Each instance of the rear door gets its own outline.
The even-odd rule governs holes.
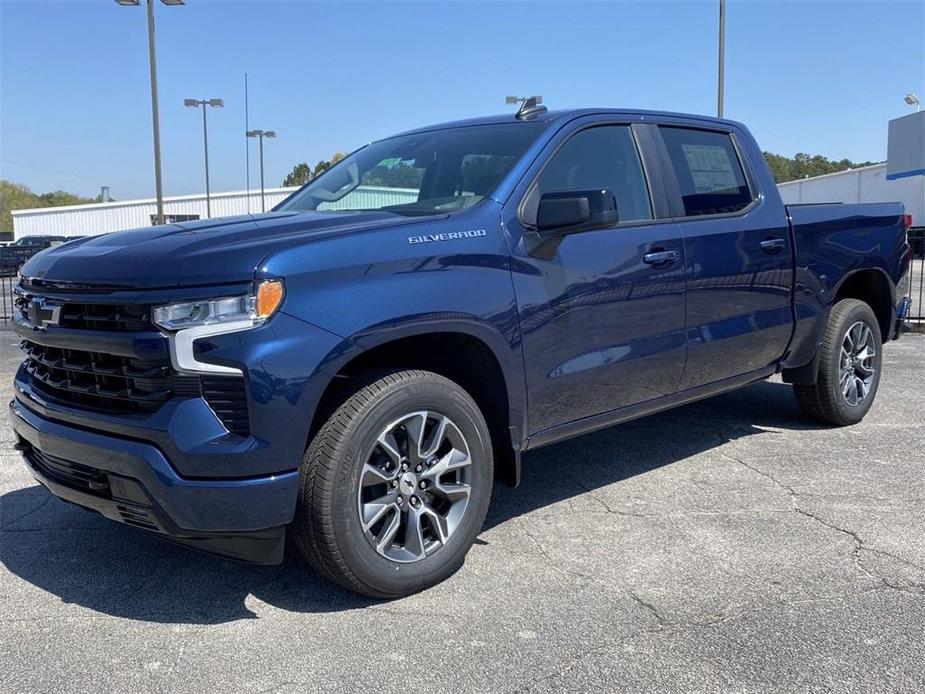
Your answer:
[[[669,173],[666,178],[683,241],[687,283],[686,322],[688,350],[687,363],[680,386],[681,390],[741,375],[772,365],[783,356],[792,331],[792,252],[787,221],[780,205],[775,205],[776,197],[766,200],[749,168],[746,155],[733,131],[663,125],[658,128]]]
[[[663,186],[643,165],[637,140],[641,138],[651,147],[646,130],[635,131],[630,125],[583,120],[581,125],[558,135],[538,163],[506,206],[505,222],[514,243],[512,274],[518,306],[530,406],[529,428],[532,433],[674,393],[683,369],[685,352],[683,248],[677,227],[668,217]],[[546,192],[580,189],[609,189],[615,196],[619,221],[614,227],[564,236],[538,252],[531,244],[530,207]],[[655,205],[649,189],[658,191]]]

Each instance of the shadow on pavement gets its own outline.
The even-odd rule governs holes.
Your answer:
[[[762,381],[742,389],[562,442],[523,455],[521,486],[513,490],[501,488],[495,495],[484,528],[488,529],[507,520],[572,497],[681,461],[731,440],[768,433],[763,429],[769,427],[795,431],[825,428],[805,418],[798,410],[791,386],[780,382]]]
[[[309,569],[290,546],[285,564],[275,567],[251,567],[203,555],[57,500],[39,485],[13,491],[0,498],[0,560],[11,573],[64,601],[114,616],[155,622],[215,624],[256,617],[249,605],[255,599],[279,609],[296,612],[332,612],[361,608],[378,603],[332,585]],[[813,428],[799,418],[789,385],[763,382],[732,393],[551,446],[524,456],[524,479],[520,489],[497,488],[485,529],[551,504],[680,461],[732,439],[764,433],[761,427],[800,429]]]

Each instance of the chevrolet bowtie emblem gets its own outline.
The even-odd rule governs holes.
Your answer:
[[[50,326],[58,326],[60,321],[61,306],[46,303],[45,299],[38,299],[30,302],[27,311],[27,315],[30,323],[37,329],[44,329]]]

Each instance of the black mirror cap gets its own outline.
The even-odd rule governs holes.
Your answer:
[[[576,190],[556,191],[543,194],[537,207],[536,224],[538,232],[543,236],[558,236],[614,226],[619,222],[615,197],[610,189],[589,189],[587,190]]]

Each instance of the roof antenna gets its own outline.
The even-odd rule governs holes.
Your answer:
[[[505,103],[509,105],[520,104],[515,117],[520,120],[528,120],[536,116],[547,112],[547,107],[542,105],[542,96],[537,95],[528,97],[506,96]]]

